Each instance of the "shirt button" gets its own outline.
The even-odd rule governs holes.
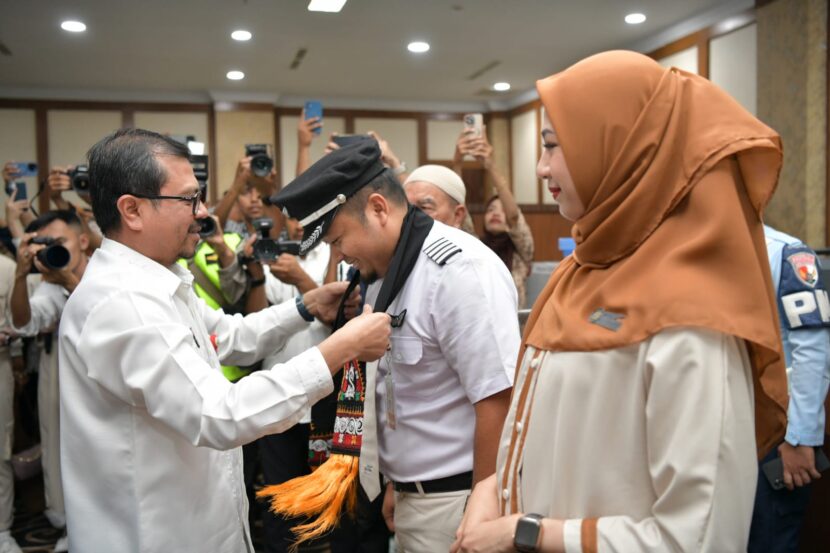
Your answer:
[[[504,488],[502,492],[502,496],[504,500],[510,499],[509,498],[509,490],[506,488]]]
[[[520,421],[516,423],[516,431],[517,433],[521,433],[523,428],[523,425],[521,421]]]
[[[402,356],[401,354],[397,354],[396,353],[395,358],[397,361],[401,361],[402,360]]]
[[[538,367],[539,363],[540,362],[538,357],[536,358],[535,358],[531,361],[530,366],[532,369],[536,369]]]

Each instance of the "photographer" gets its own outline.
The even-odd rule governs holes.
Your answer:
[[[272,207],[264,205],[263,198],[268,197],[276,191],[276,170],[273,166],[270,173],[263,177],[255,175],[251,168],[252,156],[245,156],[238,163],[233,183],[217,205],[214,213],[218,218],[222,228],[227,232],[235,232],[246,238],[255,232],[251,222],[257,218],[265,216],[273,217],[279,217],[279,211]],[[242,215],[242,221],[234,221],[228,216],[236,206]]]
[[[56,338],[64,306],[84,274],[88,261],[86,253],[89,241],[76,214],[70,211],[61,210],[46,213],[30,223],[18,249],[17,264],[11,300],[12,323],[19,334],[26,336],[43,336],[44,346],[40,356],[38,383],[38,402],[46,508],[45,514],[52,525],[59,528],[65,526],[65,513],[60,460],[59,384],[58,373],[59,357]],[[68,255],[65,266],[48,266],[48,256],[44,255],[48,248],[64,248]],[[26,279],[34,268],[42,274],[42,280],[30,299]]]
[[[89,245],[86,252],[88,256],[100,246],[102,238],[100,230],[94,220],[94,216],[90,210],[82,206],[77,206],[66,200],[63,196],[63,192],[74,190],[82,200],[88,204],[90,203],[88,189],[81,187],[73,187],[72,182],[77,166],[54,166],[50,170],[46,183],[47,194],[52,203],[60,210],[74,211],[79,217],[83,230],[89,238]],[[88,186],[88,180],[84,183]]]

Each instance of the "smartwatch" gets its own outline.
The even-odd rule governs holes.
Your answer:
[[[541,523],[543,516],[539,514],[531,513],[523,516],[518,520],[514,536],[514,548],[521,553],[534,553],[538,551],[542,528]]]
[[[302,294],[298,294],[295,298],[295,303],[298,311],[300,315],[305,321],[310,322],[314,321],[314,316],[309,312],[304,303]]]

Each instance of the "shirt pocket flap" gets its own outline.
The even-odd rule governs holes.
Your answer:
[[[393,362],[406,365],[413,365],[417,363],[421,360],[423,349],[421,339],[417,337],[397,336],[391,337],[391,344],[392,348],[390,353],[390,357]]]

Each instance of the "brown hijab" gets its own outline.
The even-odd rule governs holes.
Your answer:
[[[538,93],[556,132],[585,213],[572,227],[577,249],[557,269],[540,295],[529,318],[522,345],[553,351],[590,351],[617,348],[643,340],[667,328],[682,326],[706,327],[747,341],[754,374],[757,451],[764,453],[782,439],[786,425],[787,391],[775,301],[760,214],[774,191],[782,161],[780,137],[706,79],[674,68],[666,70],[650,58],[633,52],[615,51],[594,55],[553,76],[537,82]],[[598,309],[622,316],[617,330],[596,322]]]

